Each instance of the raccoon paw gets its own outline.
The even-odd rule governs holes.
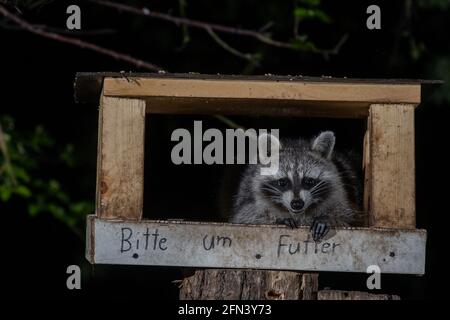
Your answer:
[[[311,226],[310,230],[314,241],[318,242],[326,236],[330,230],[330,224],[326,220],[318,218],[314,220],[312,225]]]
[[[278,218],[276,221],[277,224],[283,224],[289,226],[291,229],[298,228],[298,224],[296,220],[292,218]]]

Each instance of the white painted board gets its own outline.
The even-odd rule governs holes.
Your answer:
[[[319,243],[315,243],[310,236],[309,228],[303,227],[293,230],[283,226],[256,226],[214,223],[151,221],[147,220],[137,221],[105,220],[90,216],[88,220],[88,239],[87,257],[90,262],[96,264],[142,265],[229,268],[245,268],[314,271],[366,272],[369,265],[378,265],[382,273],[425,274],[425,264],[426,230],[400,230],[373,228],[343,228],[330,231],[328,237]]]

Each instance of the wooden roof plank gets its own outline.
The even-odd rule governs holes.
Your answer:
[[[165,97],[188,98],[240,99],[289,100],[312,102],[330,102],[403,103],[420,104],[420,84],[386,84],[321,82],[280,81],[236,80],[208,79],[204,80],[198,79],[189,79],[133,78],[108,78],[104,78],[104,95],[122,97]]]
[[[154,80],[158,79],[165,80],[204,80],[232,82],[239,81],[263,83],[262,86],[266,83],[274,84],[279,82],[296,84],[300,83],[317,85],[318,84],[333,85],[331,84],[348,85],[369,85],[376,87],[382,88],[386,86],[408,85],[413,87],[433,86],[444,82],[437,80],[425,80],[419,79],[415,80],[409,79],[363,79],[320,77],[265,75],[252,76],[234,75],[210,75],[191,73],[185,73],[181,74],[175,73],[134,73],[112,72],[82,72],[77,73],[74,85],[76,102],[98,102],[103,86],[104,78],[112,78],[121,79],[132,85],[134,79],[143,79]],[[412,99],[417,102],[417,91]],[[387,101],[377,101],[381,103]],[[406,98],[410,99],[411,95]]]

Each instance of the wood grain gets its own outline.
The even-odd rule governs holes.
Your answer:
[[[403,103],[418,104],[420,100],[420,84],[392,84],[321,82],[244,80],[216,79],[202,79],[152,78],[127,77],[129,78],[104,78],[104,96],[141,98],[151,100],[146,112],[157,113],[245,114],[318,116],[337,117],[356,117],[367,116],[370,103]],[[267,107],[268,102],[272,104]]]
[[[128,99],[102,96],[101,102],[99,120],[97,172],[96,211],[97,217],[112,218],[140,219],[142,217],[143,203],[144,169],[145,100]]]
[[[370,154],[370,133],[371,129],[370,124],[370,120],[368,117],[367,122],[367,126],[366,131],[364,136],[363,151],[363,162],[362,164],[364,172],[364,189],[363,200],[364,220],[362,225],[366,227],[369,226],[370,199],[371,197],[371,177]]]
[[[398,295],[384,294],[375,294],[366,292],[356,291],[329,290],[320,290],[318,293],[318,300],[400,300],[400,297]]]
[[[314,243],[311,239],[309,227],[300,227],[293,230],[286,226],[276,225],[246,225],[223,223],[177,222],[173,221],[143,220],[139,221],[95,218],[89,220],[91,234],[95,235],[90,251],[90,262],[94,264],[173,266],[203,268],[222,268],[299,271],[304,272],[330,271],[337,272],[366,272],[369,265],[378,265],[384,273],[417,274],[424,274],[425,266],[426,230],[378,228],[337,228],[330,231],[326,238],[319,243]]]
[[[346,78],[338,78],[326,76],[317,77],[265,74],[267,75],[226,75],[214,74],[214,75],[190,73],[143,73],[95,72],[77,72],[74,85],[76,102],[94,103],[98,102],[103,85],[104,78],[137,78],[172,79],[197,80],[216,80],[249,81],[282,82],[331,83],[360,84],[383,85],[393,85],[406,84],[429,88],[433,88],[443,83],[442,81],[438,80],[408,79],[368,79]]]
[[[276,99],[310,101],[335,101],[348,102],[355,101],[378,102],[391,102],[420,103],[420,85],[406,84],[369,84],[294,82],[281,81],[277,82],[268,81],[218,80],[174,79],[134,78],[105,78],[104,83],[104,96],[136,97],[182,97],[244,99]]]
[[[238,269],[234,270],[220,269],[207,269],[203,270],[196,270],[194,275],[185,278],[181,281],[180,294],[180,300],[286,300],[313,300],[317,299],[318,284],[318,273],[313,274],[285,271],[245,270]]]
[[[346,118],[367,118],[369,113],[369,103],[363,102],[306,101],[277,99],[253,99],[235,98],[231,99],[223,98],[196,98],[186,97],[182,98],[158,97],[145,97],[147,104],[147,113],[156,114],[178,114],[201,115],[215,114],[232,115],[257,116],[298,117]]]
[[[415,164],[414,131],[414,105],[404,104],[387,105],[383,104],[373,104],[370,109],[370,176],[371,180],[370,187],[370,226],[394,228],[415,228]]]

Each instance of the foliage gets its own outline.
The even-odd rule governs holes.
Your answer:
[[[66,225],[73,231],[82,238],[80,229],[84,222],[87,213],[93,213],[93,205],[90,201],[73,199],[64,188],[60,180],[51,174],[55,162],[68,170],[76,165],[73,157],[74,147],[70,144],[65,146],[62,150],[58,150],[54,141],[42,126],[38,125],[30,132],[25,132],[16,129],[15,122],[11,116],[3,115],[0,119],[0,202],[4,203],[16,200],[23,201],[26,205],[29,215],[33,217],[42,213],[48,213]]]
[[[426,8],[436,8],[441,10],[445,10],[450,8],[450,0],[417,0],[417,4],[419,7]]]
[[[294,38],[292,42],[292,46],[295,50],[307,52],[317,53],[321,53],[321,51],[309,38],[307,33],[299,34],[298,30],[301,22],[308,20],[315,20],[321,23],[330,24],[332,21],[328,14],[320,8],[320,0],[297,0],[295,4],[293,12],[294,20]]]

